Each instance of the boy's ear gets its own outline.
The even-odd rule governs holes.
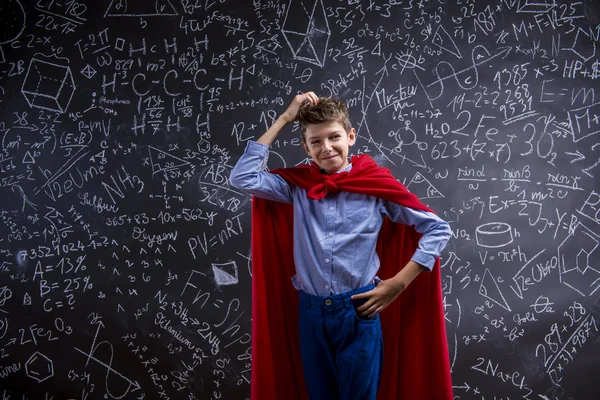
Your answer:
[[[304,139],[302,139],[301,142],[301,144],[304,149],[308,155],[311,155],[309,151],[308,147]]]
[[[355,145],[354,144],[356,140],[356,132],[355,128],[351,128],[351,129],[348,133],[348,140],[349,146]]]

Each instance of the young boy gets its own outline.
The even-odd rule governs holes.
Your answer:
[[[312,399],[375,399],[380,388],[379,398],[434,400],[452,399],[452,395],[442,306],[438,257],[451,235],[450,227],[403,187],[390,173],[365,155],[348,159],[349,149],[357,141],[345,104],[338,99],[320,98],[310,91],[296,96],[288,108],[256,142],[251,141],[231,173],[229,184],[254,196],[252,221],[253,287],[252,399],[306,398],[306,390]],[[303,148],[313,161],[311,165],[264,172],[269,147],[285,126],[297,119],[300,124]],[[396,308],[385,314],[383,335],[380,314],[403,292]],[[392,351],[386,352],[386,369],[383,373],[383,337]],[[413,279],[420,287],[405,296]],[[416,278],[422,270],[437,272]],[[389,275],[387,279],[379,279],[378,272]]]

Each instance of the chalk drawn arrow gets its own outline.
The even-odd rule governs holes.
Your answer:
[[[565,152],[566,155],[577,156],[572,160],[570,162],[571,164],[581,160],[585,159],[585,156],[578,150],[577,149],[575,153],[569,152]]]

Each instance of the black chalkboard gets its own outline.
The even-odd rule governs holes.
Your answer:
[[[597,399],[600,392],[600,305],[600,5],[597,1],[513,0],[395,0],[379,1],[287,0],[283,1],[167,0],[151,1],[1,0],[0,13],[0,392],[4,399],[247,399],[250,393],[251,325],[250,197],[228,185],[229,173],[248,141],[259,137],[297,93],[307,91],[346,99],[359,138],[352,154],[368,153],[452,225],[453,237],[442,255],[442,276],[455,399]],[[270,149],[269,168],[307,163],[297,125],[283,133]]]

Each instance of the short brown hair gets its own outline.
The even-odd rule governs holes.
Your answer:
[[[349,133],[351,129],[351,124],[348,111],[345,102],[342,100],[337,98],[319,97],[318,103],[314,105],[309,104],[301,106],[298,112],[298,119],[303,141],[305,138],[305,133],[309,124],[317,124],[325,122],[336,121],[340,122],[343,126],[346,132]]]

